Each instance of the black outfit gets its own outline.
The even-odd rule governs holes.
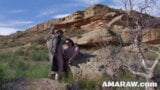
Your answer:
[[[58,57],[57,53],[58,55],[58,50],[59,46],[61,43],[61,36],[58,36],[54,38],[52,42],[53,43],[53,47],[52,45],[53,49],[52,47],[53,59],[51,69],[53,72],[59,71],[58,70],[58,60],[57,55]]]

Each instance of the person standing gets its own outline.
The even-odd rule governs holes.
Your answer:
[[[63,70],[63,64],[62,49],[62,45],[63,31],[60,29],[56,29],[53,27],[52,26],[51,31],[49,37],[51,38],[47,41],[47,45],[49,52],[49,57],[51,65],[51,69],[49,75],[49,77],[52,77],[52,75],[55,75],[55,79],[58,80],[59,80]]]

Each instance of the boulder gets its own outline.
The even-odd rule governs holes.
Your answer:
[[[91,31],[82,35],[79,39],[79,37],[72,38],[74,42],[78,44],[79,45],[87,45],[85,46],[95,45],[97,43],[107,41],[105,42],[110,41],[114,40],[113,39],[109,34],[107,34],[106,30],[94,30],[92,31]]]
[[[82,37],[78,38],[80,37],[76,37],[72,38],[76,44],[77,43],[78,45],[91,46],[101,43],[100,44],[104,45],[104,44],[108,45],[109,43],[109,45],[113,44],[116,45],[120,43],[123,43],[123,45],[127,45],[132,43],[134,39],[134,33],[137,31],[133,29],[131,32],[128,28],[125,28],[122,26],[115,25],[112,30],[103,29],[99,29],[91,31],[80,36]],[[141,42],[152,44],[160,44],[160,30],[156,29],[144,29],[143,33],[142,33],[143,35],[142,39],[143,41]]]
[[[112,57],[110,57],[111,52],[107,49],[105,48],[101,48],[103,49],[96,50],[93,52],[84,52],[82,51],[73,62],[70,66],[71,71],[73,75],[74,76],[78,78],[85,78],[93,80],[98,80],[102,78],[104,74],[106,74],[112,78],[116,77],[116,76],[120,75],[120,72],[119,72],[121,68],[121,62],[119,62],[120,60],[115,59],[114,61]]]
[[[7,90],[67,90],[67,88],[66,84],[62,83],[60,83],[57,81],[45,78],[40,79],[26,78],[21,78],[14,80],[5,85],[6,89]]]
[[[143,36],[143,42],[145,42],[151,44],[160,44],[160,29],[146,29],[145,31],[144,29]]]

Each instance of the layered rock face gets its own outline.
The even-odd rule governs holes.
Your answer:
[[[26,32],[31,32],[42,31],[50,28],[53,26],[58,27],[56,28],[75,29],[81,29],[90,31],[92,31],[81,36],[81,38],[73,38],[73,39],[77,44],[82,45],[92,45],[96,43],[102,42],[106,42],[110,44],[116,43],[115,38],[107,31],[105,26],[110,22],[116,17],[120,15],[124,15],[122,18],[122,20],[117,22],[115,26],[114,24],[114,32],[121,36],[122,40],[124,44],[129,44],[131,41],[132,36],[129,30],[130,29],[126,27],[125,21],[126,23],[126,18],[125,11],[110,8],[106,6],[98,4],[88,8],[83,11],[78,11],[70,15],[63,18],[57,19],[54,20],[54,19],[48,21],[40,24],[31,28],[27,29]],[[156,28],[159,27],[160,23],[157,18],[151,17],[149,15],[141,14],[142,15],[143,15],[143,22],[142,22],[145,26],[143,39],[143,42],[146,42],[152,44],[160,44],[160,28]],[[133,11],[131,16],[128,17],[138,17],[140,14],[140,13]],[[130,22],[128,24],[129,28],[131,26],[134,27],[134,24],[131,19]],[[154,23],[148,26],[148,22]],[[150,17],[151,20],[150,21],[148,17]]]
[[[131,31],[129,29],[121,26],[114,26],[113,30],[112,30],[113,32],[108,31],[107,29],[93,30],[89,32],[84,34],[79,38],[75,37],[76,38],[71,38],[79,45],[90,46],[94,46],[98,44],[102,44],[102,45],[104,44],[109,45],[107,44],[112,45],[118,44],[120,43],[124,45],[127,45],[133,42],[134,36],[133,34],[137,31],[135,30],[133,30],[131,34]],[[144,29],[143,33],[142,42],[150,44],[160,44],[160,29]],[[117,36],[113,36],[112,33],[115,33],[116,35]]]
[[[101,48],[103,49],[100,49],[92,51],[86,51],[88,52],[81,50],[81,52],[73,62],[74,63],[70,65],[70,68],[72,72],[72,74],[78,78],[85,78],[94,80],[98,80],[105,74],[109,75],[111,78],[118,77],[118,75],[121,75],[121,68],[122,62],[119,62],[121,61],[117,59],[119,58],[113,58],[115,59],[115,63],[112,57],[110,57],[111,52],[112,53],[109,49],[105,48]]]
[[[40,30],[44,30],[51,27],[52,26],[56,26],[58,28],[75,28],[89,30],[93,30],[94,28],[94,30],[98,28],[101,28],[109,21],[114,17],[118,15],[119,15],[120,11],[119,10],[115,10],[103,5],[97,5],[90,7],[86,9],[83,11],[78,11],[66,17],[54,20],[54,19],[48,21],[40,24],[31,28],[30,28],[26,30],[30,32]]]
[[[25,50],[29,50],[30,47],[34,46],[39,47],[37,46],[46,43],[46,42],[43,37],[49,35],[47,34],[49,30],[52,26],[56,26],[58,28],[67,28],[76,30],[77,29],[83,29],[87,31],[87,32],[83,33],[80,37],[75,36],[71,39],[80,46],[90,46],[88,47],[95,45],[109,45],[122,43],[126,45],[130,44],[134,38],[133,32],[134,33],[137,31],[134,27],[131,34],[129,26],[134,26],[132,22],[129,22],[128,27],[124,23],[126,18],[124,17],[123,16],[121,22],[117,22],[113,27],[111,31],[109,31],[106,27],[114,18],[125,13],[123,12],[125,11],[113,9],[103,5],[95,5],[83,11],[78,11],[66,17],[55,20],[53,19],[28,29],[24,32],[18,32],[14,35],[11,36],[13,37],[8,37],[8,41],[11,42],[17,42],[21,44],[23,48],[28,48]],[[70,68],[73,74],[74,75],[80,77],[86,78],[95,79],[98,77],[102,77],[104,73],[106,73],[114,79],[115,75],[120,75],[120,71],[122,62],[111,62],[115,60],[112,59],[119,61],[118,58],[114,58],[110,57],[112,52],[102,46],[103,47],[97,47],[101,49],[92,51],[87,48],[85,48],[84,52],[82,49],[79,57],[78,57]],[[160,22],[156,21],[152,19],[156,24],[152,23],[155,25],[149,27],[149,26],[144,28],[143,30],[143,34],[142,41],[143,42],[151,44],[155,44],[160,45],[160,28],[158,28]],[[57,83],[50,80],[45,79],[44,82],[40,83],[37,84],[46,84],[48,81],[51,86],[56,84],[57,88],[59,88]],[[0,40],[6,40],[5,37],[0,36]],[[37,45],[32,44],[37,41],[41,43]],[[49,87],[50,90],[55,90],[55,87]],[[145,18],[147,24],[147,14]],[[15,90],[21,90],[24,88],[20,89],[22,88],[18,89]],[[132,16],[135,16],[139,13],[135,13],[137,14]],[[24,86],[20,84],[22,87]],[[35,87],[38,88],[40,87]],[[42,89],[37,89],[40,90]]]
[[[58,28],[71,28],[88,30],[92,30],[104,28],[105,25],[115,17],[121,15],[121,14],[125,14],[126,12],[120,9],[114,9],[104,5],[98,4],[93,6],[92,6],[88,8],[83,11],[79,11],[75,12],[72,14],[63,18],[56,19],[52,19],[43,23],[37,25],[33,27],[26,30],[27,31],[31,32],[34,31],[45,30],[52,27],[52,26],[56,26]],[[135,11],[130,12],[133,13],[128,17],[139,17],[137,16],[142,15],[143,17],[144,22],[143,23],[147,24],[148,22],[148,17],[149,17],[153,20],[150,20],[150,21],[155,24],[151,26],[157,27],[160,23],[158,18],[155,18],[148,15],[147,14],[141,14]],[[129,23],[129,24],[133,26],[133,23],[131,19]],[[126,19],[126,17],[124,15],[123,21],[127,20]],[[121,21],[119,24],[123,25],[123,23]]]

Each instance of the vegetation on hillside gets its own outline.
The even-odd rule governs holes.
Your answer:
[[[20,49],[14,53],[8,52],[1,52],[0,55],[0,87],[2,87],[2,85],[9,81],[19,78],[25,77],[36,78],[43,78],[48,76],[49,65],[47,61],[48,61],[48,55],[45,49],[34,49],[30,51],[26,52],[21,49]]]
[[[48,53],[47,49],[42,49],[33,47],[31,50],[25,51],[25,49],[18,49],[15,53],[9,52],[1,52],[0,55],[0,84],[1,88],[3,88],[2,86],[6,84],[8,82],[12,80],[14,80],[18,78],[47,78],[50,66],[48,62]],[[104,80],[105,81],[111,80],[113,79],[106,74],[104,74],[104,75],[101,79],[97,81],[89,80],[86,78],[73,77],[71,73],[66,77],[64,73],[62,80],[60,81],[63,82],[68,83],[69,86],[77,86],[79,89],[84,90],[94,90],[101,89],[101,86]],[[126,70],[122,73],[124,73],[122,77],[117,78],[118,81],[139,81],[144,81],[144,79],[142,78],[138,78],[133,75],[127,70]],[[131,57],[128,53],[124,53],[126,54],[126,57]],[[139,88],[135,88],[131,90],[140,90]],[[152,56],[147,58],[153,58],[154,56],[155,55],[150,55]],[[110,45],[110,48],[117,48],[115,47],[111,47]],[[115,89],[118,90],[122,90],[120,89]],[[132,58],[134,58],[133,56]]]

